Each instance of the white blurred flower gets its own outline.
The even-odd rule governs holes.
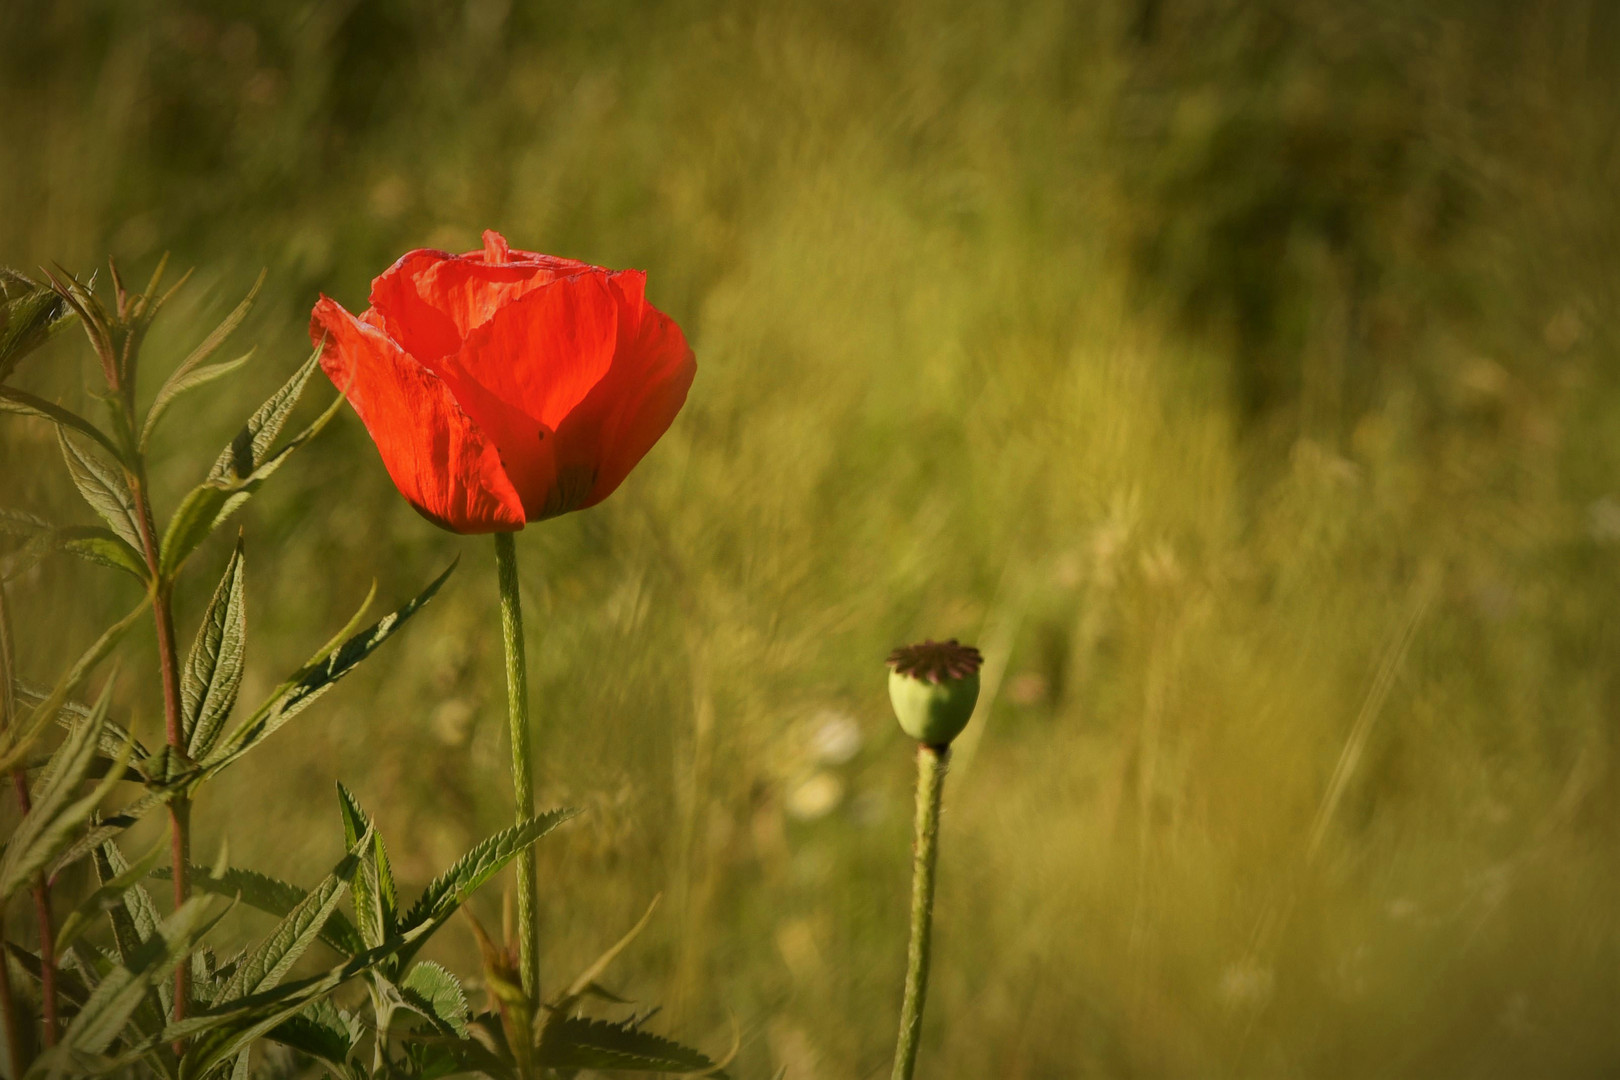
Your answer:
[[[809,754],[821,765],[842,765],[853,759],[861,749],[864,739],[860,728],[855,719],[847,714],[833,710],[824,710],[816,716],[816,726],[810,740]]]
[[[845,793],[844,783],[835,774],[819,770],[796,784],[788,794],[784,807],[791,818],[801,821],[812,821],[822,818],[837,808],[842,801]]]

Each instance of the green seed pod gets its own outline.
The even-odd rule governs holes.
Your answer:
[[[965,727],[972,715],[979,693],[982,656],[976,648],[962,645],[952,639],[943,643],[929,641],[895,650],[887,660],[890,667],[889,690],[891,702],[902,729],[914,739],[931,746],[947,746]]]

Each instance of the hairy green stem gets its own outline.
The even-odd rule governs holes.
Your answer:
[[[502,631],[505,650],[509,722],[516,821],[521,823],[535,814],[530,752],[530,727],[523,627],[514,537],[511,532],[496,532],[495,537]],[[538,914],[536,909],[537,889],[536,861],[532,847],[527,847],[517,858],[519,938],[522,988],[531,1002],[539,1002]]]
[[[918,1053],[932,942],[932,910],[934,901],[939,822],[943,783],[949,757],[949,747],[919,744],[917,751],[918,776],[916,802],[913,883],[907,970],[899,1033],[891,1080],[912,1080]]]

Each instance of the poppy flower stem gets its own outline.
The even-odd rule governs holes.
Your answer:
[[[516,821],[521,823],[534,815],[534,800],[530,751],[529,716],[524,637],[514,538],[511,532],[495,532],[502,632],[505,649],[509,723]],[[530,846],[517,857],[521,985],[530,1002],[539,1002],[538,914],[536,910],[537,876],[535,854]]]
[[[939,823],[943,784],[949,757],[949,747],[919,743],[917,749],[918,776],[916,802],[913,884],[907,969],[899,1033],[891,1080],[911,1080],[917,1058],[931,952],[932,922]]]

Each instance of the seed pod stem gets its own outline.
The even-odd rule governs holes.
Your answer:
[[[922,1017],[925,1002],[932,941],[932,910],[934,901],[939,822],[944,778],[948,767],[949,747],[919,743],[917,747],[918,780],[917,784],[912,897],[907,971],[898,1040],[891,1080],[912,1080],[919,1047]]]

